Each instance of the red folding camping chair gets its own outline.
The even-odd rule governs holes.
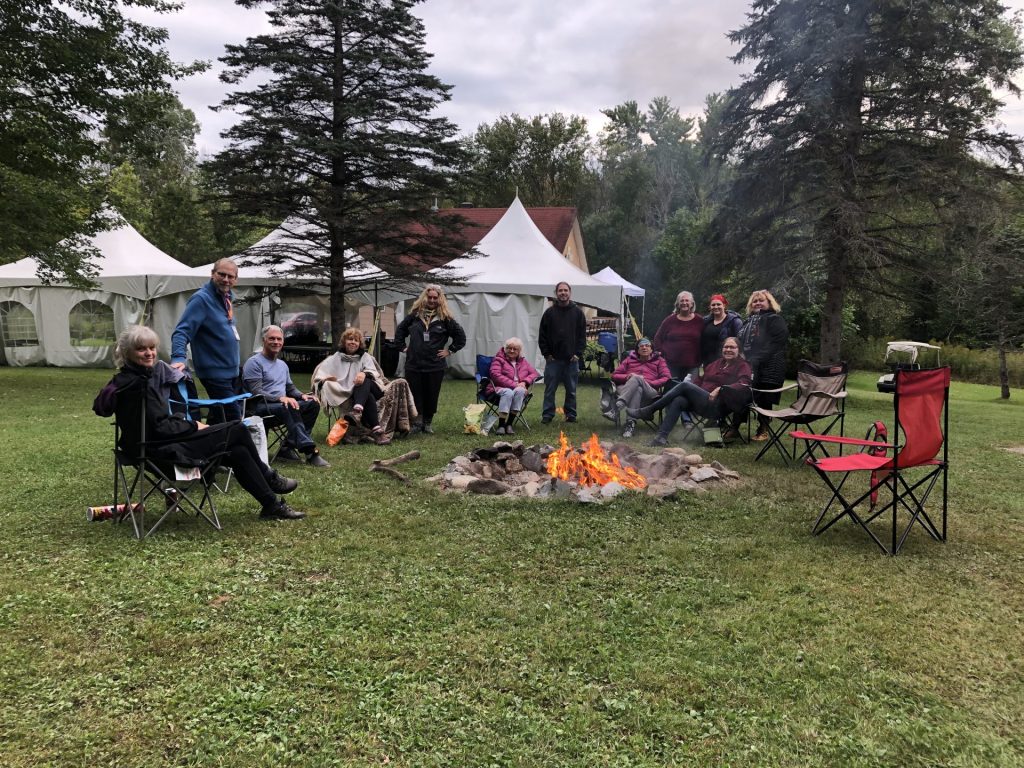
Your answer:
[[[797,431],[790,434],[793,438],[807,441],[810,457],[806,460],[832,491],[832,495],[815,522],[812,531],[816,536],[844,517],[848,517],[863,528],[871,538],[888,555],[898,554],[916,522],[936,541],[945,541],[947,532],[948,427],[949,367],[928,370],[897,370],[895,376],[893,444],[868,439],[864,440],[813,434]],[[823,442],[860,447],[862,452],[851,455],[819,458],[814,452]],[[856,473],[869,473],[868,489],[852,500],[842,494],[846,481]],[[870,524],[885,513],[891,513],[891,543],[887,546],[871,528]],[[941,524],[937,525],[925,508],[934,487],[941,479]],[[909,519],[902,531],[898,528],[900,511],[909,514]],[[823,523],[834,504],[843,509]],[[867,501],[867,512],[859,515],[857,509]],[[888,498],[879,506],[880,491],[883,499],[888,492]]]

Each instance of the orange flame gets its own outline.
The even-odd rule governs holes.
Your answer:
[[[627,489],[646,489],[647,483],[643,476],[631,468],[622,467],[618,457],[613,453],[609,455],[601,448],[597,435],[593,433],[582,450],[577,450],[569,444],[565,435],[560,433],[560,448],[548,456],[547,463],[547,470],[550,475],[567,481],[572,480],[582,486],[601,485],[616,481]]]

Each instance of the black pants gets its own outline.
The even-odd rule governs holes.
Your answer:
[[[445,373],[443,369],[439,371],[420,372],[416,371],[406,371],[406,378],[416,406],[424,423],[431,423],[437,410],[439,395]]]
[[[272,506],[278,498],[268,485],[268,479],[273,476],[273,471],[262,461],[247,429],[241,422],[233,421],[200,430],[189,436],[193,439],[184,440],[171,447],[176,448],[186,455],[196,458],[203,458],[223,449],[227,453],[222,461],[224,465],[232,468],[239,483],[262,507]]]
[[[371,430],[379,425],[379,413],[376,401],[383,395],[383,390],[373,378],[367,376],[361,384],[354,387],[352,396],[355,405],[359,405],[363,407],[361,422],[363,426]]]

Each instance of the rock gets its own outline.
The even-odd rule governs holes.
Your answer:
[[[550,485],[551,485],[551,497],[558,499],[566,499],[570,498],[573,487],[570,483],[557,478],[552,478]]]
[[[576,490],[575,495],[576,500],[582,503],[597,503],[600,501],[599,494],[599,490],[595,487],[581,487]]]
[[[523,468],[533,472],[540,473],[546,471],[546,463],[542,458],[539,452],[532,448],[523,452],[520,458],[520,462]]]
[[[425,482],[435,484],[440,484],[444,482],[446,477],[444,473],[436,475],[426,478]]]
[[[702,457],[698,454],[688,454],[684,459],[686,463],[692,466],[702,465],[704,462]]]
[[[472,478],[467,485],[467,490],[472,493],[488,495],[499,495],[507,493],[511,487],[505,483],[495,480]]]
[[[705,481],[719,478],[719,474],[716,470],[709,466],[694,467],[690,473],[690,480],[696,483],[706,482]]]
[[[513,496],[529,498],[534,498],[538,496],[542,485],[541,481],[533,481],[520,486],[514,487],[510,490],[509,495]]]
[[[656,482],[648,485],[646,491],[647,496],[665,500],[673,498],[678,493],[679,489],[676,485],[666,483]]]
[[[467,475],[458,475],[447,481],[452,489],[463,491],[467,490],[471,482],[479,481],[479,478]]]
[[[541,476],[537,472],[521,471],[507,475],[504,479],[505,482],[513,486],[525,485],[532,482],[538,482]]]
[[[507,473],[512,474],[520,472],[523,470],[523,466],[519,458],[513,455],[505,461],[504,467]]]
[[[604,485],[601,489],[601,494],[604,499],[610,499],[614,498],[626,490],[626,487],[617,482],[611,482]]]
[[[456,457],[450,462],[449,467],[454,467],[464,472],[472,472],[472,466],[475,462],[467,456],[461,455]]]

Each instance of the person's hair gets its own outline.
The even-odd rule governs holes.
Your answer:
[[[279,325],[271,324],[264,327],[261,333],[261,339],[265,340],[268,334],[272,331],[279,331],[282,335],[284,334],[283,330]]]
[[[684,297],[688,298],[693,303],[695,309],[695,300],[693,294],[689,291],[684,291],[679,292],[674,303],[674,311],[678,312],[680,308],[680,302]]]
[[[236,276],[238,273],[238,269],[237,265],[232,259],[228,258],[222,258],[217,260],[214,264],[212,268],[211,273],[215,273],[220,269],[222,264],[231,264],[235,269]]]
[[[365,338],[363,333],[359,328],[353,327],[349,327],[342,333],[339,342],[339,349],[344,352],[346,339],[353,338],[358,341],[359,347],[357,351],[362,352],[364,349]]]
[[[437,310],[440,317],[444,320],[450,320],[454,318],[448,306],[446,296],[444,292],[439,285],[433,284],[429,284],[423,290],[419,296],[414,302],[410,310],[410,314],[419,315],[425,308],[427,293],[432,290],[438,292],[439,302]]]
[[[560,286],[565,285],[569,289],[571,294],[572,289],[571,285],[566,281],[559,281],[555,286],[555,291],[556,295]]]
[[[751,312],[751,306],[754,299],[758,297],[764,298],[768,303],[770,308],[776,312],[781,312],[781,306],[772,294],[767,290],[761,289],[763,290],[756,290],[751,293],[746,305],[746,312],[749,316]]]
[[[742,345],[737,337],[733,336],[729,336],[723,340],[722,345],[724,348],[725,343],[731,341],[735,343],[737,347],[738,351],[738,358],[745,359],[743,354]]]
[[[129,354],[144,347],[152,346],[157,347],[159,343],[159,336],[150,327],[139,325],[132,325],[127,328],[119,335],[114,352],[114,362],[117,367],[122,367],[129,359]]]
[[[510,337],[503,343],[502,348],[504,350],[510,345],[517,345],[521,354],[524,350],[524,345],[521,339],[517,337]]]
[[[728,302],[724,294],[715,294],[710,297],[709,302],[709,308],[711,303],[718,301],[722,303],[724,308],[728,309]]]

